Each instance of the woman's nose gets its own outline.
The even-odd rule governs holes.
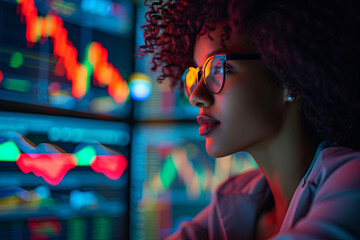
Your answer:
[[[202,78],[194,90],[190,95],[189,101],[193,106],[201,108],[202,107],[207,107],[211,106],[214,102],[214,97],[208,89],[205,84],[204,80]]]

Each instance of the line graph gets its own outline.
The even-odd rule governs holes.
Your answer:
[[[77,60],[77,50],[68,38],[67,30],[64,28],[62,19],[54,14],[49,13],[44,17],[38,16],[38,12],[35,6],[34,0],[16,0],[18,4],[17,12],[21,17],[21,21],[26,23],[26,38],[28,47],[32,47],[35,43],[44,41],[48,38],[51,38],[53,42],[53,54],[58,57],[57,62],[63,64],[66,72],[66,77],[72,84],[72,95],[76,98],[82,98],[89,89],[92,75],[94,79],[94,83],[102,87],[107,87],[109,95],[117,102],[122,103],[126,101],[129,95],[129,89],[127,84],[121,76],[116,68],[112,64],[108,62],[108,51],[98,42],[92,42],[88,45],[83,62],[79,63]]]
[[[226,179],[231,176],[257,167],[253,159],[247,153],[237,153],[239,154],[215,159],[215,166],[212,168],[204,164],[194,162],[189,156],[193,152],[200,151],[195,144],[190,144],[186,147],[179,147],[173,146],[173,148],[168,149],[169,153],[166,154],[163,160],[161,160],[155,173],[149,178],[144,186],[148,190],[156,194],[170,190],[177,179],[181,181],[176,186],[184,189],[188,198],[193,199],[198,199],[205,194],[214,191],[218,185]],[[152,163],[160,161],[157,158],[162,154],[155,154],[147,161]],[[152,150],[161,152],[160,147],[158,150],[156,147]]]
[[[36,146],[32,142],[18,133],[15,137],[8,137],[2,136],[0,140],[0,161],[6,161],[15,162],[19,168],[23,173],[28,173],[32,172],[37,176],[41,177],[48,183],[52,185],[58,185],[62,180],[68,171],[78,166],[90,166],[93,171],[103,174],[110,179],[115,180],[120,178],[124,172],[127,166],[127,161],[126,157],[115,151],[100,144],[79,144],[74,153],[67,153],[57,146],[47,143],[42,143]]]
[[[33,172],[36,176],[40,176],[47,182],[53,185],[58,185],[69,170],[76,167],[77,160],[70,154],[66,154],[62,153],[58,154],[27,154],[21,153],[16,162],[22,172],[27,173]]]

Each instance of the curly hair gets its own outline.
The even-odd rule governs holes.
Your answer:
[[[193,59],[193,51],[197,34],[207,34],[215,29],[215,25],[222,22],[228,23],[223,31],[222,40],[225,44],[231,31],[239,31],[249,37],[255,45],[267,69],[271,74],[277,76],[274,80],[278,86],[287,86],[293,94],[301,96],[304,114],[316,131],[319,138],[328,140],[336,144],[360,149],[360,96],[359,65],[359,23],[358,19],[359,1],[351,0],[346,2],[323,0],[316,1],[306,0],[209,0],[185,0],[151,1],[146,0],[145,4],[150,8],[145,16],[147,21],[142,27],[144,32],[145,44],[139,47],[139,52],[142,56],[152,52],[152,70],[161,69],[161,73],[158,79],[159,83],[168,77],[174,87],[182,84],[181,75],[186,68],[194,64]]]

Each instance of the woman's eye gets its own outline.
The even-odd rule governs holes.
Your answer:
[[[224,69],[225,67],[225,72],[226,74],[231,73],[235,72],[234,71],[233,67],[229,65],[226,65],[225,63]]]
[[[226,74],[230,74],[234,72],[232,68],[225,68],[225,72]]]

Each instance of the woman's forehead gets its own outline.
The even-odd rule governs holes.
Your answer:
[[[193,56],[195,61],[197,65],[201,65],[205,62],[207,58],[211,53],[216,52],[218,53],[223,49],[221,43],[221,38],[222,28],[218,27],[215,30],[210,32],[206,34],[198,35],[194,46],[194,52]]]
[[[256,49],[254,45],[249,38],[236,32],[237,31],[232,31],[230,38],[225,41],[225,45],[226,49],[224,49],[222,42],[221,37],[223,33],[223,25],[218,25],[215,29],[207,34],[198,35],[194,47],[194,52],[193,54],[194,60],[198,66],[203,64],[206,60],[209,57],[216,54],[225,53],[241,54],[242,53],[251,54],[256,53]]]

